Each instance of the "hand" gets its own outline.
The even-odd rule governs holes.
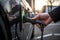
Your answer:
[[[34,17],[31,19],[34,20],[41,19],[39,20],[43,22],[47,25],[46,26],[53,21],[52,20],[52,19],[48,13],[42,13],[38,14]],[[40,29],[40,25],[36,24],[38,28],[39,27]]]

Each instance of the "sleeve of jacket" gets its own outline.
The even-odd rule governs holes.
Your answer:
[[[56,22],[60,21],[60,6],[56,8],[52,11],[50,12],[48,12],[54,22]]]

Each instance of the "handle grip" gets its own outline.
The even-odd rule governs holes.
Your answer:
[[[45,23],[39,20],[35,20],[35,21],[28,17],[23,17],[23,23],[28,22],[32,23],[33,24],[38,24],[42,26],[43,29],[45,25],[46,27]]]

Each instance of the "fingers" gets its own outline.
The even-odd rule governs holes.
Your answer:
[[[33,20],[41,19],[39,17],[41,16],[39,14],[37,15],[36,16],[31,19]]]
[[[40,28],[42,27],[38,24],[34,24],[39,28]]]
[[[42,20],[46,20],[49,16],[49,14],[47,13],[41,13],[39,14],[38,14],[34,17],[31,19],[35,20],[39,19]]]

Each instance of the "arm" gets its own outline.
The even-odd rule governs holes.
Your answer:
[[[58,7],[52,11],[50,12],[49,13],[50,16],[54,22],[56,22],[60,21],[60,6]]]
[[[41,13],[32,18],[34,20],[39,19],[45,23],[47,25],[51,23],[52,21],[56,22],[60,21],[60,6],[58,7],[52,11],[47,13]]]

